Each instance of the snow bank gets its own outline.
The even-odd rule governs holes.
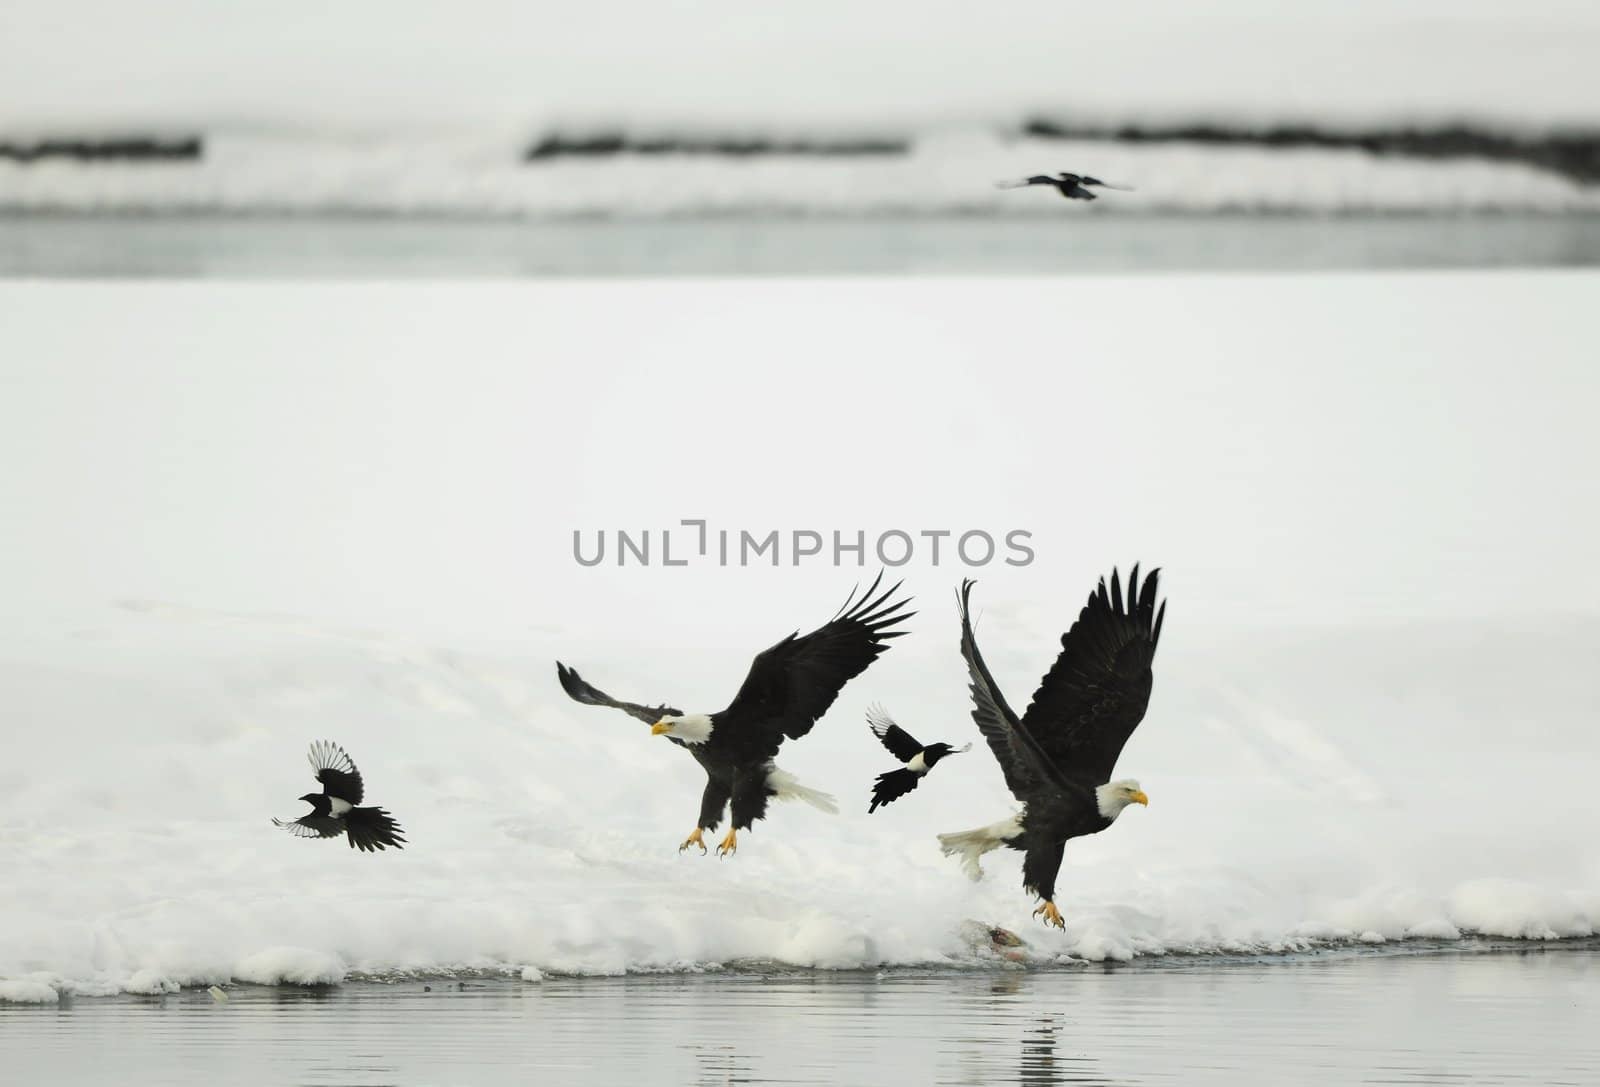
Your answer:
[[[1593,935],[1600,920],[1600,896],[1593,894],[1560,893],[1522,881],[1484,879],[1471,881],[1457,887],[1450,896],[1449,911],[1462,927],[1490,935],[1543,940]]]
[[[521,143],[507,140],[303,137],[225,132],[208,136],[203,160],[181,163],[0,162],[0,211],[326,212],[479,216],[642,218],[744,215],[973,215],[1040,216],[1173,212],[1592,212],[1600,209],[1600,189],[1523,163],[1386,157],[1345,149],[1284,149],[1175,143],[1138,144],[1010,138],[980,127],[924,133],[906,155],[857,158],[775,157],[739,161],[695,156],[622,155],[601,160],[566,159],[523,164]],[[1108,193],[1093,205],[1067,204],[1050,189],[998,190],[995,181],[1066,169],[1087,172],[1138,191]]]
[[[0,628],[0,699],[8,719],[0,772],[0,970],[8,1000],[228,983],[325,984],[368,973],[478,969],[545,974],[716,969],[751,960],[820,968],[993,964],[967,935],[973,921],[1022,933],[1033,961],[1297,949],[1330,941],[1579,936],[1600,927],[1596,802],[1600,583],[1592,572],[1594,442],[1583,314],[1592,276],[1423,275],[844,284],[192,287],[0,286],[16,379],[0,403],[0,484],[22,516],[9,528],[5,623]],[[695,820],[703,777],[691,759],[635,720],[567,701],[553,675],[559,657],[611,694],[713,711],[726,702],[754,650],[832,613],[858,569],[576,566],[570,531],[711,517],[715,526],[883,526],[885,502],[904,526],[1032,528],[1039,559],[1030,569],[903,568],[919,610],[904,637],[779,764],[840,800],[841,814],[777,805],[729,861],[677,850]],[[1065,933],[1034,922],[1016,854],[991,853],[976,884],[940,853],[934,835],[996,822],[1014,807],[983,745],[945,762],[917,792],[868,817],[870,783],[888,765],[862,717],[876,699],[919,738],[973,740],[951,592],[964,572],[978,575],[979,635],[1002,689],[1024,704],[1096,573],[1136,557],[1163,562],[1171,601],[1150,713],[1119,764],[1152,801],[1067,850],[1058,892]],[[308,743],[341,741],[410,839],[405,851],[362,855],[338,841],[299,841],[269,823],[304,811]],[[786,414],[720,412],[715,448],[679,438],[751,375],[752,344],[784,385]],[[891,403],[901,423],[865,481],[860,442],[815,440],[842,401],[857,419]]]
[[[839,817],[785,806],[743,839],[734,861],[676,852],[698,804],[697,772],[687,758],[630,721],[563,705],[546,667],[557,645],[531,647],[526,662],[454,652],[432,660],[393,655],[376,645],[299,646],[272,631],[189,615],[215,644],[202,658],[179,653],[156,665],[164,621],[129,613],[70,672],[6,662],[0,685],[52,739],[38,745],[47,765],[64,765],[55,745],[84,747],[72,776],[12,774],[0,853],[14,889],[0,896],[0,975],[14,979],[49,970],[67,991],[157,993],[223,982],[335,985],[352,973],[473,969],[591,974],[712,968],[749,960],[828,969],[985,962],[960,935],[971,917],[1023,933],[1034,961],[1300,949],[1322,943],[1489,935],[1536,939],[1591,935],[1600,923],[1600,886],[1581,799],[1531,819],[1487,811],[1470,794],[1558,761],[1581,780],[1587,725],[1561,706],[1545,707],[1542,740],[1522,764],[1462,753],[1461,724],[1446,713],[1404,719],[1410,743],[1383,745],[1404,704],[1445,695],[1469,657],[1423,671],[1406,690],[1348,695],[1329,710],[1312,691],[1283,690],[1246,709],[1217,692],[1210,677],[1225,658],[1175,639],[1161,670],[1154,719],[1126,760],[1153,798],[1105,835],[1070,845],[1060,885],[1066,933],[1046,932],[1031,920],[1015,854],[991,854],[976,885],[939,853],[932,833],[976,824],[1010,810],[986,755],[947,767],[914,796],[869,819],[855,802]],[[412,838],[405,852],[374,856],[281,834],[266,820],[296,813],[306,739],[336,733],[367,774],[369,797],[396,812]],[[806,774],[859,801],[882,760],[847,705],[826,723],[838,763],[812,759]],[[1051,630],[994,632],[995,658],[1015,689],[1029,685],[1016,660],[1043,656]],[[1319,644],[1315,665],[1338,664],[1358,692],[1376,686],[1341,645],[1370,645],[1372,633],[1352,629]],[[905,717],[923,730],[965,736],[960,708],[909,697]],[[931,689],[955,688],[954,654],[905,656]],[[1312,752],[1283,744],[1275,718],[1297,717],[1328,739]],[[49,999],[50,985],[12,979],[6,999]],[[1535,670],[1547,660],[1539,644],[1519,644],[1513,669]],[[138,653],[140,676],[111,680],[112,658]],[[1574,651],[1600,651],[1600,622],[1582,627]],[[125,735],[93,753],[88,735]],[[1219,746],[1208,721],[1236,731]],[[175,698],[180,672],[197,677]]]

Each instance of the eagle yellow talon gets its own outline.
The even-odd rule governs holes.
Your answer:
[[[719,857],[725,857],[734,854],[737,848],[736,833],[735,829],[731,829],[723,840],[718,846],[717,850]]]
[[[683,842],[679,849],[680,854],[692,846],[698,846],[702,855],[707,854],[707,847],[703,839],[703,832],[701,828],[696,827],[692,834]]]
[[[1036,917],[1043,915],[1044,924],[1053,925],[1064,930],[1064,921],[1053,901],[1046,900],[1032,914]]]

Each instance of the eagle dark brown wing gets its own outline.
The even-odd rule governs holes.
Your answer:
[[[1137,564],[1130,574],[1126,599],[1114,569],[1108,586],[1103,578],[1069,631],[1062,636],[1062,651],[1041,683],[1021,721],[1024,728],[1066,777],[1092,788],[1109,780],[1122,748],[1145,715],[1153,684],[1152,663],[1164,620],[1165,602],[1157,606],[1159,571],[1153,569],[1141,587]]]
[[[720,725],[711,742],[716,744],[725,726],[745,730],[744,742],[750,741],[749,730],[761,730],[773,754],[786,736],[793,740],[805,735],[834,702],[843,686],[866,669],[888,648],[889,641],[907,632],[888,629],[914,614],[902,610],[910,601],[892,599],[900,582],[878,594],[882,573],[858,599],[854,591],[834,618],[808,635],[791,635],[756,656],[742,686],[728,708],[715,716]]]
[[[666,705],[648,706],[614,699],[586,682],[575,670],[557,661],[558,678],[563,688],[570,697],[581,703],[619,709],[639,720],[652,725],[665,716],[682,716],[682,711]]]

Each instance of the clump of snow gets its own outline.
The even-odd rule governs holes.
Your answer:
[[[1341,942],[1355,939],[1355,934],[1350,929],[1329,924],[1320,920],[1308,920],[1292,926],[1287,935],[1290,939],[1303,941],[1308,944]]]
[[[252,954],[239,961],[232,971],[233,978],[240,981],[266,985],[289,984],[306,986],[337,985],[344,981],[347,972],[343,963],[337,955],[324,951],[294,947],[273,947]]]
[[[1465,929],[1495,936],[1543,940],[1594,935],[1600,920],[1600,894],[1579,895],[1563,889],[1506,879],[1483,879],[1467,882],[1457,887],[1449,897],[1448,906],[1452,921]]]
[[[529,982],[538,982],[544,980],[544,974],[536,967],[530,965],[523,968],[519,975],[522,981]]]
[[[179,984],[153,970],[143,969],[134,972],[122,986],[123,991],[131,994],[148,995],[161,995],[177,992],[180,988]]]
[[[1462,931],[1448,921],[1441,919],[1420,922],[1409,927],[1406,932],[1407,937],[1419,939],[1452,940],[1461,939]]]
[[[54,986],[42,981],[23,979],[0,979],[0,1001],[20,1003],[54,1003],[60,999],[60,994]]]

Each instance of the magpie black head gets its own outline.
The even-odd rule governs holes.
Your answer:
[[[1071,172],[1063,171],[1058,175],[1062,181],[1070,183],[1077,183],[1090,182],[1092,179],[1085,178]]]
[[[966,746],[958,749],[947,743],[940,742],[928,745],[923,752],[924,763],[930,768],[945,756],[967,750]]]

